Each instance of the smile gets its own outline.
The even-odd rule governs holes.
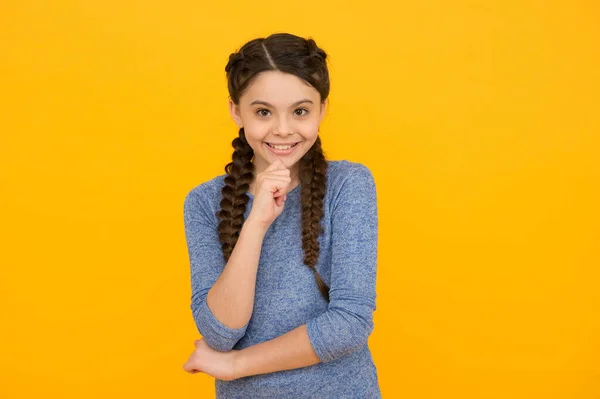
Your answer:
[[[296,143],[292,145],[274,145],[267,143],[265,143],[271,152],[278,155],[287,155],[292,153],[299,143]]]

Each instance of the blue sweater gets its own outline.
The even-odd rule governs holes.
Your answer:
[[[376,368],[368,344],[368,338],[374,328],[373,313],[376,308],[376,281],[378,222],[376,187],[370,169],[359,163],[342,160],[328,162],[327,182],[322,223],[324,231],[319,238],[320,254],[316,269],[330,289],[330,304],[321,296],[313,272],[302,262],[300,184],[289,192],[283,213],[270,225],[263,240],[257,274],[253,313],[248,324],[238,329],[228,328],[214,316],[207,305],[206,296],[225,266],[217,231],[221,194],[225,173],[195,187],[186,196],[184,204],[184,223],[191,268],[191,310],[198,330],[210,347],[222,351],[245,348],[280,336],[303,324],[307,325],[309,340],[321,362],[307,367],[245,377],[231,381],[215,380],[216,398],[227,398],[295,398],[381,398]],[[254,197],[248,192],[250,198],[244,217],[248,217]]]

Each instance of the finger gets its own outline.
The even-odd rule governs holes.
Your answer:
[[[287,188],[289,185],[290,184],[285,184],[282,186],[276,186],[272,188],[271,187],[271,192],[275,198],[278,197],[282,196],[288,192]]]
[[[270,164],[266,171],[270,171],[277,170],[286,169],[285,165],[281,159],[279,158],[277,158],[274,162]]]
[[[186,362],[183,366],[183,368],[186,372],[190,373],[194,370],[192,366],[188,363],[190,362]]]
[[[287,198],[287,194],[283,194],[282,196],[277,197],[275,201],[277,206],[280,207],[284,205]]]
[[[268,171],[264,171],[262,174],[265,176],[272,176],[270,175],[277,176],[289,176],[290,174],[290,170],[286,168],[287,169],[283,169]]]
[[[266,176],[262,179],[262,183],[265,184],[266,181],[267,185],[269,181],[280,181],[291,182],[291,177],[284,175],[274,175],[270,176]]]
[[[193,368],[189,368],[185,370],[187,372],[191,374],[195,374],[201,371]]]
[[[277,191],[283,191],[287,189],[291,182],[291,178],[287,177],[271,177],[263,180],[262,186],[266,188],[273,193]]]

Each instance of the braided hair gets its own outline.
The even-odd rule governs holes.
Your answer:
[[[292,74],[307,82],[319,92],[323,102],[328,96],[330,87],[328,70],[326,64],[327,54],[317,46],[312,38],[307,39],[287,33],[277,33],[264,38],[259,38],[249,41],[236,52],[231,54],[225,69],[227,75],[229,95],[235,104],[239,104],[239,99],[254,78],[260,73],[266,71],[279,71]],[[314,273],[317,285],[323,297],[329,302],[329,288],[316,270],[320,247],[318,238],[323,231],[321,221],[323,214],[323,201],[326,189],[327,163],[321,144],[321,140],[318,136],[315,143],[300,160],[299,175],[301,187],[301,213],[302,245],[304,253],[304,262]],[[247,142],[243,126],[232,143],[233,148],[232,161],[225,166],[226,175],[222,191],[221,209],[216,213],[219,219],[218,232],[225,261],[229,260],[242,228],[244,215],[249,198],[247,193],[255,171],[253,161],[254,151]]]

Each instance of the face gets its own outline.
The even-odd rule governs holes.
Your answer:
[[[298,162],[311,147],[317,139],[319,125],[324,115],[327,101],[321,102],[319,92],[303,80],[294,75],[275,71],[267,71],[259,74],[240,98],[238,106],[229,100],[231,116],[239,127],[244,127],[245,134],[248,142],[254,151],[255,156],[254,161],[256,173],[260,173],[279,157],[292,172],[297,174]]]

